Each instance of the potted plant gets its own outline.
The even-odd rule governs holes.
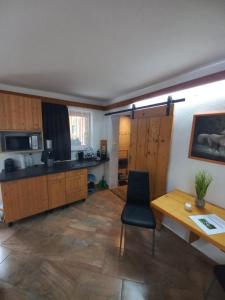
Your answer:
[[[203,170],[204,171],[199,171],[195,176],[195,185],[196,195],[196,199],[195,203],[198,208],[204,208],[205,204],[205,200],[204,198],[207,192],[207,190],[209,186],[212,181],[212,176],[207,173],[207,172]]]

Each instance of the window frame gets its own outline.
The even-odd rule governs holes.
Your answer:
[[[77,109],[73,107],[68,107],[69,121],[70,131],[71,147],[71,151],[83,151],[88,150],[91,146],[92,148],[92,135],[91,137],[92,129],[92,115],[91,111],[87,110]],[[71,130],[70,118],[72,113],[79,113],[88,115],[89,120],[88,125],[89,129],[88,127],[89,132],[88,137],[88,145],[74,146],[72,144]]]

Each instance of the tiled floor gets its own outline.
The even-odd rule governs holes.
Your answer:
[[[150,231],[131,228],[126,229],[126,249],[123,257],[118,256],[118,252],[120,229],[120,214],[124,203],[108,190],[92,195],[87,201],[72,205],[63,209],[58,209],[48,214],[43,214],[17,223],[9,229],[3,225],[0,229],[0,300],[52,299],[103,300],[115,299],[137,300],[145,299],[154,300],[158,299],[177,300],[202,300],[214,278],[212,270],[213,266],[202,257],[197,251],[170,232],[165,230],[156,233],[156,257],[151,257],[151,235]],[[207,299],[221,300],[225,298],[221,288],[215,280],[210,290]]]

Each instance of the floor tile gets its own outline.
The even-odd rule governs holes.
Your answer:
[[[123,281],[122,290],[122,295],[121,299],[124,300],[146,300],[151,299],[151,295],[149,286],[135,282],[126,280]]]
[[[0,299],[7,300],[15,299],[32,300],[46,299],[53,300],[77,300],[81,299],[90,300],[118,300],[123,299],[174,300],[181,299],[202,300],[204,295],[209,291],[207,300],[218,299],[225,299],[223,290],[215,283],[212,288],[208,289],[215,277],[213,271],[213,264],[203,258],[198,251],[171,232],[164,229],[156,233],[156,254],[152,257],[152,238],[151,231],[130,226],[126,227],[124,256],[119,256],[119,249],[121,222],[120,217],[124,203],[109,191],[107,190],[92,194],[85,202],[76,203],[63,208],[56,209],[49,213],[19,221],[9,228],[3,224],[0,228]]]

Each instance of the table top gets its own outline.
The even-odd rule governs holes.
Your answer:
[[[201,230],[188,216],[194,215],[211,214],[215,214],[221,218],[225,220],[225,209],[219,207],[208,202],[206,202],[204,209],[198,209],[195,205],[195,198],[191,195],[186,193],[179,190],[175,190],[162,196],[158,198],[151,202],[151,206],[156,210],[180,223],[186,227],[192,232],[196,234],[200,237],[208,241],[220,249],[225,251],[225,233],[216,234],[212,235],[208,235]],[[189,201],[192,205],[192,210],[193,211],[189,212],[184,209],[184,203]]]

